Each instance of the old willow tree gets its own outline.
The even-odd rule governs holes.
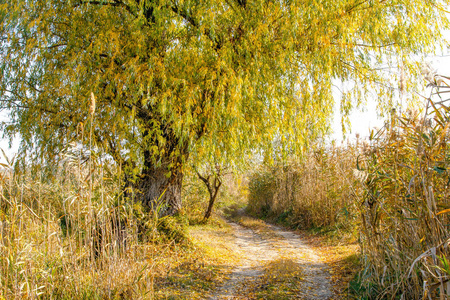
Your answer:
[[[0,0],[0,87],[1,107],[9,112],[12,122],[2,124],[6,136],[20,135],[22,154],[49,164],[70,142],[89,143],[80,138],[80,132],[91,132],[93,143],[107,153],[125,172],[128,185],[135,188],[137,198],[149,207],[158,200],[163,203],[165,215],[176,213],[181,206],[182,167],[188,156],[196,160],[207,159],[238,162],[244,160],[247,152],[273,155],[301,152],[307,142],[328,130],[334,104],[332,89],[333,81],[353,82],[340,107],[345,111],[360,101],[367,90],[390,96],[396,91],[388,87],[396,73],[391,68],[401,65],[405,68],[413,67],[407,57],[431,50],[447,21],[442,8],[449,4],[445,0],[74,0]],[[93,118],[89,112],[91,93],[96,97],[96,109]]]

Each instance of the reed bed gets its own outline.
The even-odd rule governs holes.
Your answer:
[[[410,110],[404,115],[393,114],[389,123],[383,128],[372,136],[371,145],[360,159],[359,170],[362,175],[360,179],[364,189],[363,200],[359,205],[361,213],[360,243],[364,265],[355,291],[372,299],[447,299],[450,294],[448,255],[449,229],[450,224],[449,175],[450,152],[448,146],[449,110],[440,99],[434,102],[429,98],[425,112]]]
[[[151,299],[154,288],[154,278],[158,264],[158,256],[163,254],[165,247],[149,243],[142,243],[143,239],[149,240],[158,238],[155,224],[150,224],[154,219],[144,217],[144,212],[139,206],[124,200],[116,180],[113,176],[116,170],[108,170],[105,162],[91,155],[90,161],[85,161],[80,153],[73,153],[66,153],[66,158],[51,173],[31,170],[24,172],[14,171],[10,165],[4,165],[0,176],[0,298],[11,299]]]
[[[355,177],[353,176],[354,162],[356,160],[359,146],[350,144],[343,144],[339,146],[323,147],[309,153],[302,160],[290,162],[286,164],[277,164],[271,167],[263,167],[251,175],[249,181],[249,196],[248,211],[252,214],[277,221],[293,227],[306,229],[315,228],[336,228],[349,229],[355,222],[357,218],[357,209],[353,200],[355,195],[361,188],[355,185]]]

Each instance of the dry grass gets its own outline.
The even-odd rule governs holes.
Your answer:
[[[260,219],[255,218],[241,214],[237,216],[232,220],[243,226],[251,229],[261,236],[263,238],[267,240],[272,240],[277,239],[280,237],[274,233],[268,225],[267,223]]]
[[[271,299],[275,300],[290,299],[296,299],[303,292],[300,284],[299,283],[302,279],[302,266],[296,261],[289,258],[279,258],[279,259],[266,263],[263,267],[264,274],[257,279],[253,292],[249,295],[257,299]]]
[[[45,173],[41,170],[31,170],[25,173],[13,170],[7,165],[1,177],[0,224],[0,296],[6,299],[40,298],[51,299],[105,299],[122,298],[147,299],[152,298],[155,290],[154,274],[160,262],[156,257],[163,255],[167,252],[163,244],[156,246],[148,241],[158,239],[160,234],[156,230],[150,219],[143,218],[144,212],[140,207],[126,202],[121,198],[118,187],[111,175],[113,171],[99,165],[103,162],[92,159],[87,163],[82,162],[80,153],[67,153],[65,161],[50,173]]]
[[[450,220],[448,214],[450,190],[448,189],[450,160],[448,144],[448,108],[429,101],[430,107],[425,116],[413,111],[401,116],[393,115],[389,124],[374,134],[371,144],[361,161],[361,170],[365,175],[361,181],[364,188],[364,200],[360,206],[362,222],[360,239],[365,270],[360,274],[360,286],[356,285],[354,289],[370,298],[402,297],[406,299],[424,299],[428,297],[444,299],[450,294],[450,288],[446,282],[450,279],[448,269],[443,260],[449,255],[448,240],[450,234],[448,226]]]
[[[352,228],[357,219],[355,202],[353,200],[356,189],[361,189],[354,184],[353,168],[358,154],[358,145],[348,145],[339,147],[332,147],[328,149],[320,149],[310,153],[301,161],[293,161],[286,165],[276,165],[270,168],[265,167],[251,175],[249,185],[249,198],[248,211],[252,214],[260,217],[267,218],[282,224],[301,229],[329,227],[347,229]]]
[[[5,166],[0,177],[0,299],[201,299],[221,282],[229,271],[232,252],[204,246],[195,233],[193,238],[189,237],[185,217],[160,219],[144,210],[141,206],[123,199],[120,187],[120,174],[97,156],[93,156],[85,163],[85,154],[74,151],[67,154],[67,158],[50,172],[29,169],[26,173],[12,170],[11,166]],[[222,221],[212,220],[213,227],[196,227],[205,237],[208,230],[217,235],[214,239],[217,243],[219,234],[228,235]]]
[[[205,299],[209,295],[220,285],[226,281],[233,265],[232,254],[231,248],[226,254],[224,250],[216,251],[211,244],[203,250],[204,243],[196,241],[200,245],[193,248],[189,251],[169,252],[163,256],[159,256],[160,266],[154,273],[155,279],[155,299]],[[220,245],[215,239],[215,245]],[[205,235],[206,231],[200,234]],[[160,263],[164,260],[164,264]]]
[[[234,237],[232,228],[222,220],[219,219],[219,226],[213,225],[202,225],[190,227],[189,232],[193,239],[193,244],[204,251],[209,256],[216,257],[220,263],[233,265],[232,264],[240,259],[237,256],[233,249]]]

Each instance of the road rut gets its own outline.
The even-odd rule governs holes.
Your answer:
[[[320,256],[315,253],[313,249],[306,244],[299,235],[276,226],[267,224],[270,234],[261,234],[254,230],[247,228],[236,223],[230,222],[234,230],[235,242],[235,249],[239,254],[241,258],[239,264],[232,272],[228,281],[216,291],[209,299],[213,300],[232,299],[252,299],[252,297],[247,296],[249,287],[252,287],[259,277],[264,275],[264,265],[281,258],[287,258],[297,263],[301,266],[303,275],[301,280],[298,283],[301,287],[298,295],[293,295],[291,299],[320,300],[333,299],[332,287],[328,268],[325,264],[321,262]]]

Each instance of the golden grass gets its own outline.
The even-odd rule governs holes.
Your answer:
[[[75,160],[71,160],[68,165],[61,166],[56,175],[44,177],[42,173],[23,173],[8,171],[2,173],[0,201],[0,296],[6,299],[30,298],[61,299],[85,298],[89,299],[102,298],[109,299],[125,297],[137,299],[148,299],[153,294],[154,288],[153,272],[158,263],[150,258],[149,253],[158,253],[151,244],[139,242],[138,225],[141,220],[133,213],[133,207],[124,203],[117,205],[120,200],[111,195],[117,194],[116,186],[103,182],[103,171],[89,172],[85,166],[81,167]]]
[[[247,210],[250,214],[293,227],[304,229],[329,227],[351,229],[357,220],[357,206],[353,200],[355,194],[361,190],[360,186],[354,185],[355,179],[353,172],[359,152],[359,146],[349,144],[338,147],[324,148],[307,154],[302,161],[291,161],[286,164],[278,164],[272,167],[263,166],[250,176],[249,187],[249,201]]]
[[[220,262],[224,264],[232,264],[240,260],[239,258],[233,249],[234,240],[233,231],[229,225],[222,221],[221,222],[222,226],[213,226],[207,225],[190,227],[189,230],[193,240],[193,244],[197,247],[202,249],[203,252],[209,256],[214,257]]]
[[[114,172],[96,160],[84,165],[78,157],[82,153],[74,153],[50,175],[39,170],[34,172],[22,173],[7,170],[0,174],[0,299],[202,299],[224,281],[235,259],[231,250],[223,247],[230,237],[230,230],[222,220],[212,220],[211,225],[194,227],[190,239],[181,219],[159,219],[149,214],[139,205],[131,203],[122,198],[118,179],[113,177]],[[201,237],[210,240],[202,242]],[[179,239],[178,244],[172,237]],[[164,231],[159,230],[164,225]]]

